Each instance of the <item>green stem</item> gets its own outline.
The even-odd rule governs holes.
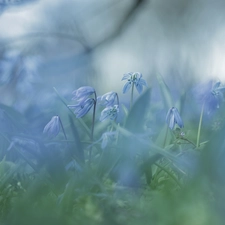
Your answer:
[[[133,97],[134,87],[134,83],[132,83],[131,95],[130,106],[130,110],[133,104]]]
[[[64,128],[64,127],[62,123],[61,119],[58,115],[60,124],[61,127],[66,141],[68,141]],[[68,145],[68,142],[67,143]]]
[[[117,93],[116,92],[117,104],[119,107],[119,98]]]
[[[204,109],[204,103],[203,103],[200,116],[198,129],[197,138],[196,147],[198,148],[199,147],[200,139],[200,135],[201,131],[202,121]]]
[[[181,140],[184,140],[188,142],[194,146],[195,148],[196,146],[193,142],[186,138],[181,137]]]
[[[182,186],[176,177],[169,171],[168,170],[157,163],[153,163],[162,170],[166,172],[177,184],[181,189],[182,187]]]
[[[119,98],[117,92],[116,94],[117,101],[118,109],[119,107]],[[116,122],[117,116],[116,116],[114,120],[114,122]],[[112,125],[112,127],[113,127],[113,126]]]
[[[165,137],[164,139],[163,148],[164,148],[166,143],[168,132],[168,127],[167,125]]]
[[[93,144],[94,137],[94,133],[95,119],[96,110],[97,96],[95,91],[94,93],[94,98],[95,96],[94,101],[94,105],[93,112],[92,121],[91,136],[91,141]],[[89,151],[89,164],[91,163],[92,153],[92,145]]]

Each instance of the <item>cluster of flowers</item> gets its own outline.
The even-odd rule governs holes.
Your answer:
[[[72,105],[67,105],[70,110],[71,108],[78,119],[84,116],[89,112],[92,107],[94,107],[93,111],[93,115],[95,115],[96,104],[106,107],[102,111],[99,120],[103,121],[107,119],[114,120],[116,119],[119,112],[119,98],[117,93],[112,91],[105,94],[101,96],[97,97],[96,92],[94,88],[89,86],[83,86],[72,92],[73,96],[72,100],[76,100],[76,104]],[[135,87],[139,94],[143,91],[143,86],[147,86],[146,80],[142,79],[142,74],[138,72],[129,72],[131,73],[124,74],[122,80],[127,80],[123,88],[123,93],[128,92],[131,87],[133,88]],[[57,136],[60,130],[60,126],[63,129],[62,123],[59,116],[53,116],[49,123],[44,127],[43,133],[48,135],[49,139],[54,137]],[[108,139],[108,133],[102,136],[103,141]],[[105,146],[105,144],[102,145]]]
[[[89,86],[83,86],[73,92],[74,97],[71,99],[76,101],[78,103],[74,105],[68,105],[69,108],[73,109],[75,114],[77,118],[80,118],[87,114],[93,106],[95,107],[97,102],[98,103],[106,107],[101,113],[100,120],[101,121],[108,119],[114,120],[116,118],[119,111],[118,98],[118,96],[116,92],[109,92],[97,98],[96,96],[96,92],[94,88]],[[115,104],[116,98],[117,100],[117,104]],[[94,97],[91,96],[95,95],[94,96]]]
[[[114,120],[116,119],[119,112],[119,100],[117,92],[109,92],[101,96],[97,97],[96,92],[94,88],[89,86],[83,86],[73,92],[73,98],[71,99],[76,101],[76,104],[67,106],[73,110],[77,118],[80,118],[84,116],[89,112],[92,107],[94,107],[93,111],[93,115],[95,115],[95,109],[97,103],[105,107],[102,111],[99,120],[103,121],[107,119]],[[214,83],[210,82],[210,83],[203,87],[197,89],[201,90],[198,95],[202,103],[206,108],[207,113],[210,107],[210,109],[218,108],[223,98],[223,92],[225,91],[225,87],[219,82]],[[133,95],[133,88],[135,87],[139,94],[143,91],[143,86],[147,86],[146,80],[142,79],[142,74],[138,72],[131,72],[123,75],[122,80],[127,80],[123,88],[123,93],[127,93],[131,87],[132,89],[131,95]],[[172,131],[176,125],[181,128],[183,128],[184,124],[177,108],[171,107],[168,111],[166,118],[166,122]],[[60,130],[60,125],[62,128],[62,123],[59,116],[54,116],[51,120],[45,127],[43,133],[49,134],[49,137],[54,137],[58,134]],[[108,134],[102,137],[103,141],[104,140],[108,139]]]

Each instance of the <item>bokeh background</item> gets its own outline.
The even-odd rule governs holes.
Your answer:
[[[170,88],[186,89],[192,83],[211,78],[223,81],[225,77],[225,28],[225,2],[221,0],[128,0],[106,0],[102,1],[88,0],[0,0],[0,85],[1,102],[10,106],[14,106],[21,112],[26,111],[31,104],[39,105],[51,108],[55,96],[52,87],[56,87],[63,96],[70,98],[72,91],[82,85],[89,85],[95,87],[99,95],[112,90],[121,94],[123,84],[120,80],[125,72],[139,71],[148,82],[150,86],[154,86],[156,74],[161,74]]]

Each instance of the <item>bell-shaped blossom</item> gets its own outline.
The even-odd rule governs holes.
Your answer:
[[[76,115],[76,118],[80,118],[87,114],[94,104],[95,102],[95,100],[91,98],[87,98],[75,105],[68,105],[68,107],[72,109]]]
[[[95,93],[95,89],[92,87],[88,86],[85,86],[81,87],[78,89],[72,92],[72,94],[75,96],[71,99],[74,100],[75,100],[79,102],[84,100],[85,99],[86,99],[91,95]]]
[[[73,105],[68,105],[68,107],[74,110],[74,114],[75,113],[77,118],[84,117],[82,116],[86,115],[95,103],[96,101],[97,100],[93,99],[97,97],[96,96],[96,93],[94,88],[89,86],[84,86],[74,91],[73,92],[74,98],[73,96],[72,100],[76,100],[77,104]],[[94,94],[95,96],[94,98],[93,98],[90,97],[90,96]]]
[[[115,92],[109,92],[103,95],[98,97],[97,100],[98,103],[107,107],[112,106],[113,106],[117,97],[117,93]]]
[[[53,116],[49,122],[48,122],[44,128],[43,133],[47,135],[49,138],[53,138],[57,136],[60,131],[60,120],[59,116]]]
[[[107,132],[103,133],[100,139],[102,141],[101,144],[101,148],[104,149],[106,148],[109,143],[110,142],[111,142],[113,138],[114,138],[117,133],[116,131],[110,131],[112,132]]]
[[[142,92],[143,88],[143,86],[147,86],[146,80],[142,79],[142,74],[139,72],[130,72],[128,73],[123,75],[122,81],[123,80],[127,80],[127,84],[126,82],[123,88],[123,93],[124,93],[128,92],[132,85],[134,84],[139,94]]]
[[[225,87],[219,82],[214,83],[211,79],[209,82],[202,84],[198,85],[194,90],[194,96],[201,105],[205,104],[204,105],[205,111],[209,114],[220,107],[220,105],[222,102],[224,97],[223,96],[223,92],[225,91]]]
[[[173,107],[171,108],[170,108],[166,116],[166,121],[170,129],[173,130],[175,126],[175,124],[176,124],[181,128],[185,127],[184,126],[183,122],[181,118],[177,108]]]
[[[113,105],[115,106],[111,106],[107,107],[101,112],[100,121],[104,121],[106,119],[114,120],[117,116],[119,112],[119,106],[117,105]]]

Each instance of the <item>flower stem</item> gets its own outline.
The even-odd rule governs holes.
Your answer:
[[[132,83],[131,95],[130,106],[130,110],[133,104],[133,97],[134,87],[134,83]]]
[[[166,131],[165,138],[164,136],[163,148],[165,147],[168,133],[168,127],[167,125]]]
[[[60,116],[58,116],[59,118],[60,125],[61,127],[66,141],[68,141],[64,128],[64,127],[61,120]],[[68,145],[68,142],[67,143]]]
[[[200,116],[198,129],[197,138],[196,147],[198,148],[199,147],[200,137],[202,122],[203,115],[204,109],[204,103],[203,103]]]
[[[94,103],[93,112],[92,121],[91,136],[91,142],[93,142],[94,138],[94,133],[95,119],[96,108],[97,98],[96,92],[94,92]],[[91,164],[92,152],[92,145],[89,151],[89,164]]]
[[[117,92],[116,94],[117,101],[118,107],[119,105],[119,98]]]

